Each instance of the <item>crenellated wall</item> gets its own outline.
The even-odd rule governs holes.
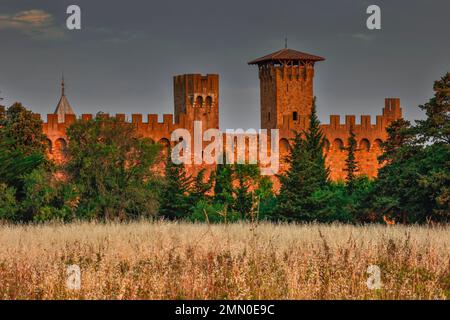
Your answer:
[[[260,68],[261,98],[261,121],[263,129],[279,128],[279,142],[281,166],[281,172],[287,168],[283,158],[289,151],[294,132],[307,129],[313,96],[312,84],[314,73],[313,64],[292,66],[264,66]],[[203,132],[210,128],[219,128],[219,76],[211,74],[204,76],[196,73],[174,76],[174,114],[164,114],[161,122],[156,114],[132,114],[130,119],[126,114],[117,114],[113,116],[122,121],[132,123],[140,136],[152,139],[156,143],[173,147],[175,143],[170,141],[172,132],[178,128],[187,129],[194,140],[194,121],[202,121]],[[381,115],[376,116],[376,120],[373,124],[369,115],[362,115],[357,125],[355,115],[346,115],[343,124],[339,115],[331,115],[329,124],[321,124],[325,139],[325,147],[326,161],[331,171],[331,178],[335,180],[344,179],[347,174],[344,170],[347,153],[344,149],[347,145],[350,128],[353,127],[358,144],[356,155],[361,173],[372,177],[376,176],[379,168],[377,157],[381,154],[380,143],[387,138],[386,128],[392,121],[403,117],[399,98],[387,98]],[[58,114],[49,114],[43,124],[43,131],[48,136],[49,157],[58,162],[64,161],[66,152],[67,142],[66,129],[77,120],[74,114],[66,114],[63,122],[58,122]],[[214,169],[211,165],[192,165],[187,166],[188,172],[195,173],[201,168]],[[81,119],[88,120],[93,118],[93,114],[82,114]],[[249,152],[254,153],[258,151],[247,149],[245,157],[249,160]],[[227,151],[225,135],[223,145]],[[210,142],[203,142],[203,147],[207,146]],[[278,189],[278,182],[274,180],[276,189]],[[271,118],[265,118],[270,111]],[[108,113],[101,117],[111,117]],[[194,150],[193,141],[190,150]]]
[[[356,156],[360,169],[360,174],[365,174],[371,177],[376,177],[379,167],[377,158],[381,153],[380,143],[387,138],[386,127],[393,121],[402,117],[402,110],[400,106],[400,99],[396,98],[385,98],[385,106],[381,115],[376,116],[376,122],[372,123],[370,115],[360,115],[360,124],[356,124],[356,115],[346,115],[343,123],[341,123],[341,115],[330,115],[330,123],[320,125],[325,137],[325,146],[324,151],[327,156],[326,161],[331,170],[331,178],[334,180],[344,179],[346,175],[344,170],[347,153],[343,148],[348,146],[348,139],[351,126],[356,134],[357,148]],[[282,138],[280,142],[280,152],[285,153],[289,142],[294,136],[293,130],[305,130],[308,126],[309,120],[309,116],[300,116],[296,122],[289,115],[283,116],[283,123],[280,129],[280,135]]]
[[[400,99],[386,99],[382,115],[376,116],[376,122],[372,124],[370,115],[360,115],[360,123],[356,124],[356,117],[348,114],[342,124],[340,115],[330,115],[330,124],[322,124],[321,128],[325,137],[325,151],[327,164],[331,170],[331,178],[335,180],[344,179],[346,174],[344,170],[347,153],[343,148],[347,146],[350,127],[354,128],[358,145],[356,154],[360,169],[360,173],[373,177],[377,175],[379,166],[377,158],[381,153],[380,143],[387,138],[386,129],[390,122],[401,117],[402,113],[400,105]],[[192,128],[192,119],[187,120],[186,114],[180,113],[178,122],[174,122],[174,115],[164,113],[162,122],[158,121],[158,114],[147,114],[145,121],[142,114],[132,114],[130,119],[124,114],[115,114],[116,118],[122,121],[129,121],[136,126],[139,135],[150,139],[165,146],[169,145],[174,146],[174,142],[170,141],[171,133],[177,128]],[[75,115],[66,115],[65,122],[59,124],[57,115],[49,114],[46,122],[43,123],[43,129],[49,140],[50,157],[58,162],[63,161],[67,144],[66,128],[76,121]],[[288,153],[291,144],[291,140],[294,136],[294,130],[302,130],[308,128],[309,116],[300,116],[296,122],[290,116],[284,116],[280,131],[280,155],[281,159]],[[188,167],[190,172],[196,172],[198,168],[211,167],[206,165],[199,166],[193,165]],[[81,119],[88,120],[93,118],[93,114],[82,114]],[[109,117],[109,114],[103,114],[102,117]],[[226,141],[224,136],[224,145],[226,149]],[[247,148],[246,160],[249,157]],[[286,169],[282,162],[282,170]],[[193,138],[193,131],[189,130]]]

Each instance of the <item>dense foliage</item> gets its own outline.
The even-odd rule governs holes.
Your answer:
[[[402,120],[395,121],[388,129],[388,138],[384,145],[385,152],[379,160],[386,163],[380,170],[378,178],[375,182],[375,188],[371,199],[375,211],[388,215],[392,218],[402,222],[448,221],[450,214],[450,73],[448,73],[440,80],[435,82],[434,86],[435,96],[420,108],[425,111],[427,116],[425,120],[416,121],[416,125],[411,125],[408,121]]]
[[[149,139],[138,136],[135,127],[129,123],[122,122],[114,118],[104,117],[100,115],[91,120],[79,120],[66,131],[69,141],[67,153],[69,158],[63,168],[69,183],[74,191],[75,196],[72,200],[75,204],[78,217],[109,219],[122,219],[143,216],[154,216],[157,211],[157,198],[154,175],[152,168],[158,156],[159,146],[155,144]]]

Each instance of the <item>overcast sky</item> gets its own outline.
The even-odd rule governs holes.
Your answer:
[[[427,101],[432,94],[432,83],[450,69],[450,45],[449,24],[450,0],[412,1],[366,1],[346,0],[332,1],[270,0],[234,1],[197,0],[161,1],[133,0],[0,0],[0,88],[5,106],[19,100],[35,112],[45,114],[53,112],[60,95],[60,78],[63,70],[66,78],[66,95],[77,114],[101,111],[112,113],[173,113],[172,75],[187,73],[220,73],[220,98],[221,128],[259,128],[259,83],[256,66],[247,66],[248,61],[283,48],[285,34],[290,48],[325,57],[327,61],[316,63],[315,87],[321,121],[329,123],[329,114],[356,114],[358,122],[360,114],[380,115],[385,97],[400,97],[406,118],[412,120],[423,116],[417,106]],[[68,31],[65,25],[66,7],[71,4],[78,4],[82,11],[82,31]],[[381,30],[370,31],[366,27],[366,9],[371,3],[381,6]]]

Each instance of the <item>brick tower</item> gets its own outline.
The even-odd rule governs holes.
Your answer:
[[[310,115],[311,111],[313,96],[313,88],[314,66],[315,62],[325,60],[324,58],[290,49],[286,48],[260,58],[254,60],[248,63],[250,65],[257,65],[259,69],[260,89],[261,117],[261,129],[268,129],[281,128],[284,122],[290,121],[293,125],[292,129],[301,129],[305,119]]]
[[[219,129],[219,76],[216,74],[209,74],[205,76],[198,74],[186,74],[182,75],[174,76],[174,105],[175,121],[177,124],[180,120],[180,115],[184,114],[186,124],[193,127],[193,122],[197,120],[202,121],[203,130],[211,128],[215,128]],[[189,130],[193,128],[185,128]]]

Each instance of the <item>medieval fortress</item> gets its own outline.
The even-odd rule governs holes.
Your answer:
[[[316,62],[324,61],[325,58],[285,48],[248,63],[258,67],[260,83],[261,129],[278,129],[279,134],[278,138],[281,166],[283,170],[283,158],[288,152],[295,131],[305,130],[308,125],[314,96],[313,89],[314,67]],[[210,129],[219,129],[219,76],[215,74],[201,75],[197,73],[174,76],[174,114],[164,114],[162,122],[158,122],[158,114],[148,114],[144,121],[142,114],[133,114],[131,120],[136,127],[139,134],[165,146],[174,146],[178,143],[171,140],[171,134],[177,129],[184,128],[193,134],[195,121],[201,121],[203,131]],[[392,121],[403,117],[399,98],[387,98],[381,115],[376,116],[376,121],[373,125],[370,115],[361,115],[360,124],[356,124],[355,115],[345,115],[345,122],[341,124],[339,115],[331,115],[329,124],[320,125],[325,137],[324,153],[327,155],[326,160],[331,172],[331,179],[336,180],[343,179],[347,173],[344,171],[346,155],[345,148],[351,126],[356,134],[358,143],[357,158],[361,174],[376,177],[379,166],[377,159],[381,152],[380,143],[387,137],[386,128]],[[47,121],[43,125],[44,132],[48,138],[50,157],[56,161],[64,161],[67,142],[66,129],[76,120],[76,116],[65,95],[63,81],[61,98],[54,113],[47,115]],[[209,165],[192,164],[187,170],[195,170]],[[126,121],[125,113],[114,116],[122,121]],[[82,114],[81,119],[92,119],[93,114]],[[255,150],[246,149],[246,158]]]

